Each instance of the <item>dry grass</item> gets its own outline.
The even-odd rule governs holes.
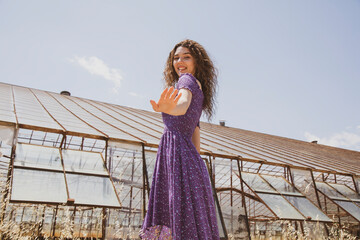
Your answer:
[[[85,239],[100,239],[102,236],[102,227],[103,219],[102,208],[76,207],[75,216],[74,215],[74,206],[59,205],[58,207],[51,205],[39,204],[9,203],[9,194],[4,198],[6,192],[11,192],[10,184],[7,182],[7,178],[1,178],[0,183],[1,200],[0,215],[5,217],[0,223],[0,240],[13,240],[18,239],[23,240],[44,239],[55,239],[59,240],[72,239],[76,240]],[[119,210],[114,210],[110,217],[106,215],[107,219],[106,233],[107,239],[139,239],[138,234],[138,228],[132,227],[125,223],[128,216],[121,215]],[[122,193],[124,184],[119,182],[116,186],[117,193]],[[54,223],[56,209],[57,207],[56,221],[55,226]]]
[[[317,240],[354,240],[359,239],[355,236],[351,235],[347,229],[346,225],[340,227],[338,223],[334,223],[329,230],[329,235],[327,235],[324,225],[318,222],[317,223],[303,222],[303,231],[295,228],[294,224],[288,221],[277,221],[267,223],[268,230],[264,231],[259,229],[258,225],[256,225],[255,234],[253,231],[250,237],[254,240]],[[281,233],[278,232],[271,228],[280,225],[282,229]],[[232,234],[228,234],[229,240],[241,239],[236,237]]]
[[[9,203],[9,194],[2,200],[0,212],[0,216],[4,215],[4,219],[0,224],[0,239],[7,240],[19,239],[21,240],[44,239],[53,239],[51,228],[52,221],[46,220],[54,216],[50,214],[55,210],[56,206],[23,204],[13,204]],[[357,238],[349,233],[345,226],[340,226],[336,223],[332,224],[328,237],[323,224],[315,223],[303,222],[303,231],[296,229],[292,223],[287,221],[277,221],[275,222],[268,222],[266,231],[260,231],[258,225],[255,225],[255,233],[252,232],[252,239],[258,240],[263,239],[275,240],[279,239],[300,240],[356,240]],[[97,239],[101,237],[102,216],[100,208],[76,208],[76,216],[73,216],[74,212],[73,207],[65,206],[59,206],[56,220],[55,233],[56,238],[61,240],[70,239],[77,240],[87,238]],[[109,223],[107,229],[110,239],[139,239],[137,228],[122,225],[124,217],[121,217],[119,212],[115,211],[112,215],[112,219]],[[0,182],[0,188],[10,191],[10,187],[8,183]],[[229,233],[229,240],[240,239]],[[280,225],[281,232],[278,231]],[[81,236],[79,234],[81,228]]]

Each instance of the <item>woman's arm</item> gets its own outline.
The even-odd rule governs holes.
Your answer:
[[[192,96],[192,92],[184,88],[180,89],[180,91],[171,87],[170,88],[166,88],[161,95],[160,98],[157,103],[153,100],[150,100],[150,104],[151,103],[154,110],[154,111],[159,112],[163,112],[172,115],[176,116],[183,115],[185,114],[191,102]]]
[[[196,148],[200,155],[200,128],[197,126],[194,131],[193,135],[192,136],[192,142]]]

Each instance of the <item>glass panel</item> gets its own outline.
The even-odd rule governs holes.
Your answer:
[[[149,186],[151,186],[153,177],[153,173],[155,168],[156,158],[157,157],[156,152],[154,152],[146,151],[146,167],[148,175]]]
[[[206,129],[202,129],[204,134],[202,134],[203,138],[201,140],[201,144],[202,142],[201,148],[206,149],[212,152],[216,153],[220,153],[228,155],[230,154],[237,155],[241,154],[241,156],[249,158],[255,158],[250,156],[252,155],[248,155],[246,150],[237,148],[235,150],[233,146],[228,146],[230,145],[226,143],[225,144],[223,140],[219,140],[215,139],[216,140],[211,139],[211,132],[210,134],[206,136]]]
[[[86,110],[79,106],[75,103],[67,98],[60,95],[51,93],[52,96],[58,100],[61,104],[65,105],[71,112],[75,113],[81,119],[90,125],[104,133],[114,138],[131,139],[135,139],[128,134],[124,135],[123,130],[126,132],[138,137],[143,134],[147,142],[151,142],[158,143],[159,139],[152,137],[145,133],[140,132],[134,128],[128,125],[121,124],[115,125],[119,128],[112,127],[114,126],[108,124],[98,117],[96,117],[105,114],[100,111],[94,109]],[[135,140],[139,141],[136,137]],[[143,136],[139,137],[143,139]]]
[[[1,142],[6,144],[10,146],[12,146],[14,135],[14,127],[2,126],[0,126],[0,140]]]
[[[256,191],[272,193],[274,193],[279,194],[273,189],[257,174],[248,173],[242,172],[241,174],[243,179],[249,186],[251,188]]]
[[[337,204],[347,211],[348,213],[359,221],[360,221],[360,207],[355,204],[351,202],[342,201],[336,200],[333,201],[337,203]]]
[[[325,183],[323,182],[316,182],[316,186],[321,192],[327,196],[332,199],[343,200],[349,201],[347,200],[350,200],[346,198],[335,190]]]
[[[311,220],[332,222],[332,220],[321,211],[313,204],[307,199],[308,198],[303,197],[285,196],[286,199],[295,207],[305,216],[307,217],[311,217]]]
[[[66,173],[69,192],[70,198],[75,199],[75,204],[93,205],[102,206],[120,207],[114,188],[109,178],[110,177],[89,176],[74,174]]]
[[[259,193],[257,194],[265,203],[279,218],[284,219],[304,220],[304,217],[280,195],[268,194]]]
[[[39,100],[44,106],[51,115],[68,131],[71,131],[81,133],[92,134],[90,135],[104,136],[101,133],[89,126],[85,123],[79,119],[57,102],[55,99],[45,92],[38,90],[34,90],[33,88],[33,91],[36,95]]]
[[[344,185],[338,184],[328,184],[330,185],[342,194],[349,198],[350,199],[356,202],[360,202],[360,195],[355,192],[355,191]]]
[[[360,191],[360,177],[354,177],[355,181],[355,184],[357,185],[357,189],[359,193]]]
[[[133,144],[117,141],[108,141],[108,146],[115,149],[116,151],[116,148],[123,149],[139,151],[142,151],[142,146],[139,144]]]
[[[219,206],[215,201],[216,216],[217,220],[218,230],[220,238],[224,238],[225,237],[223,225],[222,226],[219,210]]]
[[[226,160],[221,160],[217,158],[213,162],[213,171],[215,174],[215,187],[218,188],[227,187],[231,187],[231,168],[230,161]]]
[[[292,185],[287,182],[284,178],[278,176],[260,175],[266,180],[282,194],[285,194],[302,196],[302,194],[297,191]]]
[[[150,124],[142,125],[137,122],[133,122],[137,120],[130,118],[126,118],[119,114],[113,111],[106,111],[108,109],[104,107],[97,108],[99,107],[94,107],[93,105],[88,103],[85,101],[81,101],[78,99],[74,99],[77,103],[85,109],[94,114],[98,117],[102,119],[104,121],[111,124],[111,125],[119,127],[120,129],[124,129],[127,132],[131,131],[134,129],[142,131],[148,138],[150,134],[156,138],[160,138],[162,134],[161,133],[163,132],[157,132],[153,131],[152,127],[152,123],[150,126]],[[105,110],[106,113],[104,113]],[[131,127],[129,125],[130,123]],[[139,135],[134,135],[137,136]]]
[[[52,128],[59,130],[63,130],[45,110],[41,104],[37,100],[29,89],[15,86],[13,86],[14,99],[14,103],[16,107],[16,113],[19,123],[27,124],[35,126]]]
[[[17,166],[23,166],[40,168],[45,169],[51,169],[63,171],[59,150],[58,148],[47,147],[34,145],[22,144],[18,143],[16,149],[16,155],[14,165]]]
[[[17,123],[16,119],[14,114],[12,114],[6,110],[4,110],[0,109],[0,120],[6,122]]]
[[[242,206],[242,198],[241,194],[234,191],[223,191],[217,193],[225,224],[226,229],[228,234],[231,234],[237,239],[236,237],[243,239],[248,234],[247,231],[245,219],[245,210]]]
[[[163,126],[162,121],[157,121],[160,119],[159,118],[154,121],[154,119],[149,119],[145,116],[141,116],[135,112],[134,112],[129,109],[123,108],[119,110],[119,109],[112,108],[110,104],[105,105],[98,102],[92,101],[91,103],[109,114],[118,118],[118,116],[123,116],[124,119],[132,119],[145,126],[151,126],[151,128],[160,133],[164,132],[163,131]],[[128,121],[126,120],[125,120],[123,121]]]
[[[44,236],[49,237],[53,222],[54,218],[54,214],[55,212],[53,208],[51,207],[45,207],[44,215],[43,228]]]
[[[63,173],[33,170],[24,169],[20,169],[14,168],[13,180],[12,189],[11,200],[28,201],[44,202],[61,203],[67,203],[67,196],[65,182]]]
[[[100,153],[91,152],[87,152],[74,150],[62,150],[62,152],[64,163],[65,171],[79,172],[83,172],[95,174],[104,174],[108,175],[108,174],[104,165],[104,162]]]
[[[20,124],[29,125],[41,128],[47,128],[59,130],[64,130],[58,126],[57,123],[52,122],[42,118],[44,116],[35,117],[23,114],[19,115],[21,114],[17,113],[18,117],[17,116],[18,121]]]

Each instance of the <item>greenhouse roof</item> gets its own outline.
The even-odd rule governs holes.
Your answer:
[[[157,147],[163,130],[163,124],[160,114],[148,111],[107,103],[45,91],[2,83],[0,83],[0,125],[14,126],[24,129],[35,130],[89,138],[101,139],[116,142],[123,142],[151,147]],[[360,152],[348,150],[281,137],[213,124],[201,122],[201,154],[218,157],[243,159],[250,162],[283,166],[327,172],[360,176]]]

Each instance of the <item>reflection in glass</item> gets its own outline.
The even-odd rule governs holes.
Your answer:
[[[325,183],[323,182],[316,182],[316,186],[321,192],[327,196],[332,199],[345,200],[349,200],[346,198],[335,190]]]
[[[349,198],[350,199],[357,202],[360,202],[360,195],[358,194],[354,191],[348,187],[344,185],[338,184],[329,183],[329,185],[330,185],[342,194]]]
[[[58,148],[47,147],[34,145],[24,144],[18,143],[16,149],[16,155],[14,163],[15,166],[23,166],[40,168],[47,169],[51,169],[62,170],[61,160],[59,150]]]
[[[69,191],[70,198],[75,199],[75,204],[94,205],[101,206],[105,206],[120,207],[114,188],[109,178],[110,177],[88,176],[68,173],[66,174]]]
[[[333,201],[335,202],[351,215],[359,221],[360,221],[360,207],[355,204],[351,202],[342,201],[336,200]]]
[[[249,186],[251,188],[256,191],[272,193],[277,193],[274,189],[269,186],[258,174],[255,174],[243,172],[241,174],[243,179]]]
[[[360,190],[360,177],[354,177],[355,183],[357,185],[358,193]]]
[[[264,175],[260,175],[266,180],[275,188],[282,194],[286,194],[302,196],[302,194],[300,193],[290,184],[283,178],[279,176],[274,176]]]
[[[238,193],[233,191],[234,192],[228,191],[223,191],[217,193],[225,224],[227,232],[232,234],[234,235],[239,231],[243,232],[247,231],[244,219],[245,213],[244,209],[242,206],[242,198],[241,194]]]
[[[106,174],[107,176],[107,172],[105,168],[103,160],[100,153],[91,152],[87,152],[74,150],[62,150],[63,159],[64,161],[65,171],[81,172],[99,174]]]
[[[286,199],[295,207],[306,217],[311,217],[311,220],[324,221],[326,221],[331,222],[332,220],[321,211],[312,203],[307,199],[308,198],[303,197],[285,196]]]
[[[44,171],[21,169],[14,168],[13,183],[12,187],[11,200],[28,201],[44,202],[59,203],[67,203],[67,196],[65,182],[63,173]]]
[[[304,220],[304,217],[280,195],[269,194],[257,193],[258,195],[265,203],[279,218],[284,219]]]

